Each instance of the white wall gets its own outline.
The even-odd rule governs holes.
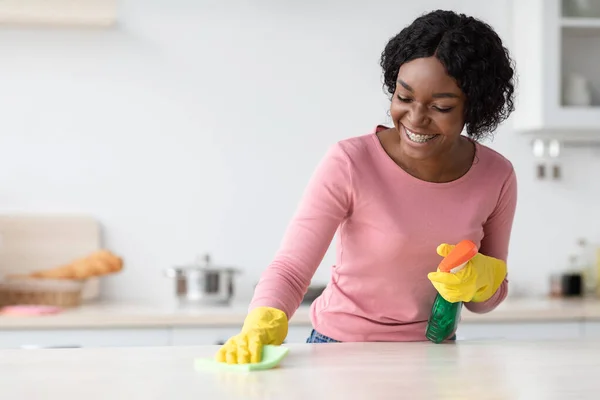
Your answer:
[[[122,274],[106,279],[103,289],[106,297],[124,299],[172,299],[173,284],[160,273],[165,267],[193,260],[196,255],[209,250],[216,262],[234,264],[246,270],[240,278],[240,297],[247,298],[260,274],[273,255],[310,174],[328,146],[342,138],[363,134],[379,123],[387,123],[387,99],[381,85],[379,55],[387,40],[420,13],[437,7],[458,9],[488,20],[506,40],[510,40],[509,2],[376,0],[372,2],[325,1],[287,2],[272,0],[212,2],[130,0],[123,3],[123,25],[116,31],[0,31],[0,100],[0,163],[0,212],[84,212],[96,216],[104,226],[107,247],[125,257],[127,267]],[[556,184],[535,182],[529,143],[504,126],[490,145],[507,155],[518,168],[520,197],[512,247],[510,271],[512,281],[542,294],[547,288],[548,273],[561,267],[568,250],[563,247],[582,234],[600,240],[598,207],[600,190],[596,177],[582,174],[600,170],[600,158],[577,150],[566,155],[564,183]],[[326,282],[333,255],[330,250],[314,281]]]

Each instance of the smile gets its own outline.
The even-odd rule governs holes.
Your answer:
[[[429,141],[439,135],[435,134],[431,135],[420,134],[414,133],[404,126],[407,136],[410,140],[416,143],[424,143]]]

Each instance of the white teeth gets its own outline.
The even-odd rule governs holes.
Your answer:
[[[437,135],[426,135],[416,134],[405,128],[407,135],[411,141],[419,143],[423,143],[426,142],[436,136]]]

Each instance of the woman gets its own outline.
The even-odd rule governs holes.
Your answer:
[[[426,324],[437,292],[450,302],[463,301],[468,310],[478,313],[489,313],[507,296],[506,259],[516,204],[516,178],[511,162],[477,141],[494,131],[513,110],[513,70],[507,50],[491,27],[473,18],[447,11],[436,11],[420,17],[389,41],[381,56],[385,86],[391,97],[390,113],[393,127],[378,126],[372,133],[340,141],[332,147],[315,172],[276,256],[261,277],[241,332],[228,340],[217,353],[216,360],[231,363],[258,362],[264,344],[281,344],[287,335],[288,321],[299,306],[312,277],[337,230],[337,254],[329,285],[310,307],[313,330],[307,342],[394,341],[425,341]],[[479,252],[457,275],[436,271],[437,265],[455,243],[467,238],[478,244]]]

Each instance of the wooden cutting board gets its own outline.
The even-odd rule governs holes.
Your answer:
[[[17,214],[0,214],[0,275],[28,273],[37,270],[52,268],[69,262],[99,249],[101,245],[100,225],[93,217],[77,215]],[[84,288],[83,295],[84,300],[94,299],[99,297],[99,278],[93,278],[88,280]]]

